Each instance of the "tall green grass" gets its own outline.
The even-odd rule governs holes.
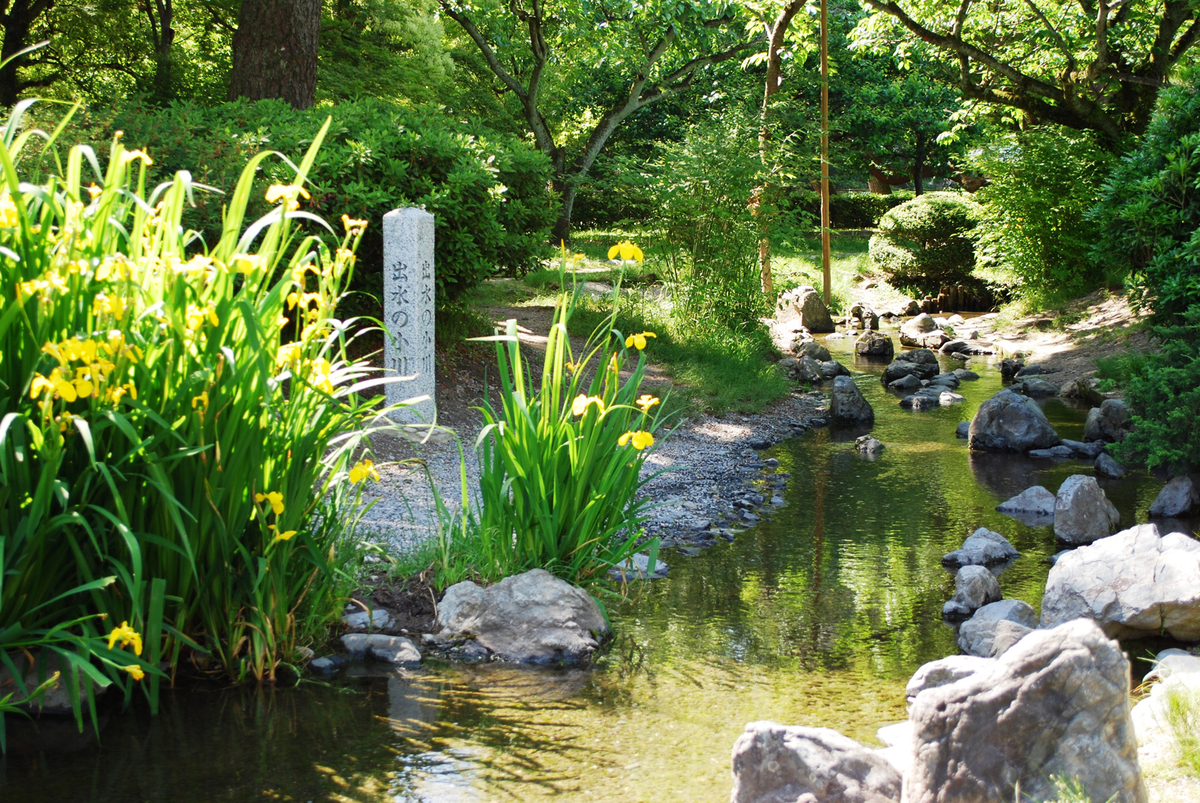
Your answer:
[[[302,208],[307,175],[329,124],[317,134],[299,166],[272,152],[252,158],[228,200],[219,241],[206,244],[180,224],[183,211],[200,188],[185,171],[158,187],[145,186],[150,154],[126,150],[115,137],[105,166],[87,146],[75,146],[62,160],[54,148],[56,132],[18,131],[27,102],[16,107],[2,133],[0,202],[0,661],[17,679],[21,698],[29,695],[12,655],[36,655],[38,683],[57,662],[77,713],[87,707],[75,698],[80,679],[89,699],[94,689],[117,685],[130,697],[142,678],[153,703],[163,662],[239,680],[273,681],[280,667],[336,617],[357,547],[347,536],[357,520],[359,487],[348,474],[379,401],[359,399],[358,391],[376,382],[367,363],[348,359],[346,348],[360,322],[333,317],[350,277],[365,222],[345,220],[342,234]],[[256,170],[268,158],[282,159],[294,169],[294,182],[267,192],[274,211],[254,222],[243,219]],[[41,185],[25,184],[16,166],[24,149],[48,149],[58,169]]]

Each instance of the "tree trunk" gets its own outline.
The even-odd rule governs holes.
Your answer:
[[[926,153],[926,138],[923,132],[916,132],[916,143],[914,157],[913,171],[914,195],[919,196],[923,194],[924,165]]]
[[[22,87],[17,72],[25,57],[12,59],[14,55],[28,46],[29,32],[37,16],[52,5],[48,3],[43,5],[32,3],[28,0],[15,0],[3,19],[4,31],[3,42],[0,46],[0,61],[8,61],[0,70],[0,106],[11,107],[16,104]]]
[[[320,0],[242,0],[237,30],[233,38],[233,53],[229,98],[247,97],[252,100],[271,98],[281,99],[298,109],[308,108],[314,104],[321,7]]]
[[[569,243],[571,234],[571,224],[573,204],[577,194],[577,181],[568,180],[563,183],[562,192],[562,199],[559,210],[559,214],[552,231],[552,243]]]
[[[872,194],[883,195],[891,195],[891,185],[877,168],[872,165],[868,165],[868,186],[869,190]]]
[[[155,71],[152,88],[153,97],[160,102],[167,102],[174,98],[172,70],[172,48],[176,32],[173,26],[173,0],[158,0],[157,4],[159,29],[155,43]]]

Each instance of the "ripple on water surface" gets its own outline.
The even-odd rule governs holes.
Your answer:
[[[981,525],[1003,533],[1023,554],[999,579],[1005,594],[1038,606],[1055,540],[1049,528],[1030,528],[994,512],[996,504],[1036,483],[1054,491],[1070,473],[1093,473],[1087,464],[969,453],[953,429],[1001,386],[997,372],[979,367],[982,379],[961,385],[967,402],[929,412],[907,413],[877,379],[882,367],[859,364],[856,380],[877,411],[873,434],[888,446],[876,460],[860,457],[852,447],[856,432],[821,430],[770,451],[791,475],[785,506],[752,530],[695,558],[667,555],[671,576],[648,587],[635,602],[610,610],[619,637],[597,670],[529,670],[499,666],[467,668],[427,667],[413,673],[382,673],[360,668],[331,686],[308,683],[291,690],[170,694],[155,719],[140,711],[111,718],[101,740],[67,753],[13,752],[0,765],[0,797],[7,801],[396,801],[403,803],[542,799],[548,797],[604,801],[726,801],[730,792],[729,753],[746,722],[758,719],[830,727],[870,743],[878,726],[904,718],[903,684],[919,664],[955,652],[954,632],[940,621],[941,606],[954,589],[939,560]],[[1144,516],[1162,482],[1137,472],[1123,481],[1100,480],[1128,526]],[[1080,437],[1084,412],[1052,399],[1044,408],[1063,437]]]

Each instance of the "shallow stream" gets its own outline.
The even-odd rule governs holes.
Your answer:
[[[139,710],[110,718],[98,742],[85,736],[67,753],[13,751],[0,762],[0,801],[30,802],[396,801],[400,803],[511,800],[681,801],[722,803],[730,798],[729,750],[747,722],[759,719],[831,727],[873,745],[877,727],[905,718],[904,685],[919,664],[957,652],[953,630],[940,619],[941,606],[953,593],[953,579],[939,561],[980,525],[1003,533],[1023,554],[999,579],[1005,594],[1038,607],[1055,541],[1050,528],[1030,528],[993,511],[999,502],[1036,483],[1055,490],[1070,473],[1093,473],[1086,463],[968,452],[954,428],[1002,385],[999,374],[976,361],[982,379],[959,387],[967,402],[930,412],[905,412],[877,380],[884,366],[852,362],[849,339],[827,343],[838,359],[864,373],[855,378],[877,412],[872,434],[888,446],[874,461],[854,452],[854,433],[823,429],[770,450],[790,476],[785,506],[751,530],[692,559],[667,553],[671,576],[648,587],[635,602],[610,611],[619,638],[595,670],[532,670],[494,665],[466,668],[429,666],[410,673],[358,666],[330,684],[308,681],[293,689],[168,692],[158,717]],[[1099,480],[1122,514],[1122,527],[1141,521],[1163,480],[1136,472],[1122,481]],[[1079,439],[1085,412],[1049,399],[1044,408],[1062,437]]]

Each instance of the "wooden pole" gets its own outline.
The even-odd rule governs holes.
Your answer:
[[[820,0],[820,50],[821,100],[820,104],[821,126],[820,156],[821,162],[821,238],[823,281],[823,297],[826,305],[831,304],[830,211],[829,162],[828,154],[829,144],[829,74],[828,51],[828,0]]]

